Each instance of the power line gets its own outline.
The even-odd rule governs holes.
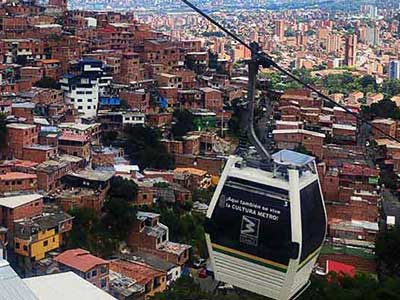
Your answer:
[[[347,113],[352,115],[358,120],[366,124],[375,129],[386,137],[399,143],[400,143],[400,139],[392,136],[371,122],[360,116],[356,113],[349,109],[345,106],[335,101],[331,98],[320,91],[311,85],[305,82],[275,62],[272,57],[268,54],[263,51],[259,53],[267,61],[269,65],[273,67],[283,74],[289,77],[293,80],[299,83],[310,90],[314,92],[319,96],[329,102],[343,109]],[[220,29],[222,31],[242,45],[248,49],[253,51],[253,48],[245,42],[239,37],[226,28],[221,24],[217,21],[208,15],[189,1],[187,0],[180,0],[198,13]]]

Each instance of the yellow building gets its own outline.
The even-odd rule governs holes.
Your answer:
[[[15,222],[14,243],[14,252],[19,255],[29,257],[33,260],[37,261],[43,259],[48,252],[59,248],[62,243],[62,236],[64,234],[72,229],[72,221],[73,217],[65,213],[58,213],[54,214],[49,214],[33,218],[28,220],[24,220]]]

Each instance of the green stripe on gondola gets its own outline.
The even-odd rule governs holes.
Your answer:
[[[287,266],[282,264],[278,263],[265,259],[249,254],[230,248],[226,247],[216,244],[213,243],[212,246],[213,250],[231,256],[253,263],[272,269],[285,273],[287,272]]]

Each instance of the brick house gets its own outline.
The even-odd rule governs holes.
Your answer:
[[[166,290],[167,286],[167,276],[166,272],[155,268],[149,265],[142,262],[138,262],[129,260],[116,259],[110,261],[110,270],[132,279],[138,284],[144,286],[144,299],[149,299],[157,293],[160,293]]]
[[[37,189],[37,177],[35,174],[31,174],[19,172],[8,172],[4,174],[0,174],[0,193],[12,192],[19,191],[33,191]]]
[[[75,156],[81,157],[88,161],[91,153],[90,148],[90,140],[88,136],[84,135],[77,134],[66,131],[64,131],[60,137],[59,135],[58,141],[58,145],[60,153],[63,153]]]
[[[322,159],[323,155],[323,142],[326,135],[318,132],[301,129],[285,129],[283,130],[273,130],[274,141],[275,141],[279,149],[289,149],[293,150],[298,146],[302,144],[307,150],[311,152],[316,156]]]
[[[376,236],[379,231],[378,223],[374,222],[362,221],[353,220],[349,221],[337,220],[331,220],[328,225],[328,236],[350,240],[364,241],[371,242],[375,242]]]
[[[51,191],[55,189],[60,186],[60,179],[68,173],[72,168],[71,164],[67,161],[51,160],[47,160],[40,164],[36,167],[37,183],[39,189],[46,191]]]
[[[193,90],[178,90],[178,101],[176,105],[176,106],[180,108],[191,109],[199,109],[204,108],[204,102],[202,97],[202,93],[201,91],[192,89]]]
[[[357,123],[357,119],[355,115],[350,114],[342,108],[337,106],[333,108],[334,116],[334,122],[337,124],[343,124],[356,125]],[[353,108],[347,108],[349,109],[355,113],[358,113],[358,110]]]
[[[23,158],[23,151],[24,147],[27,147],[38,143],[38,130],[36,126],[32,125],[16,123],[12,123],[7,125],[7,133],[8,151],[10,156],[21,159]]]
[[[155,75],[155,78],[160,86],[171,87],[180,89],[183,88],[182,81],[182,77],[181,77],[177,75],[166,73],[159,73]]]
[[[332,219],[340,219],[349,221],[354,220],[366,221],[371,222],[377,222],[379,216],[377,203],[372,202],[357,196],[352,196],[348,202],[344,203],[337,203],[327,205],[327,215]]]
[[[395,137],[396,137],[397,129],[397,123],[395,120],[387,119],[376,119],[372,121],[372,123],[375,127],[372,127],[372,134],[375,139],[380,138],[384,138],[384,132],[388,135]],[[378,128],[383,131],[383,133],[375,128],[376,127]]]
[[[150,126],[155,127],[161,128],[163,127],[170,126],[173,118],[172,113],[153,113],[155,114],[151,114],[147,115],[147,121]]]
[[[36,106],[34,103],[30,102],[22,102],[18,103],[13,103],[12,106],[12,115],[13,115],[19,118],[25,119],[27,123],[33,123],[33,110],[34,110]]]
[[[60,180],[64,185],[64,192],[61,192],[57,197],[60,204],[67,210],[76,207],[87,207],[99,212],[103,206],[108,191],[110,187],[111,178],[114,176],[114,172],[104,172],[89,170],[82,170],[76,173],[69,173]]]
[[[225,159],[218,157],[210,157],[195,155],[180,155],[174,154],[175,162],[176,167],[195,167],[203,170],[207,170],[209,174],[219,176],[225,163]]]
[[[34,194],[24,195],[23,194],[19,195],[0,198],[0,222],[1,226],[5,226],[8,230],[12,232],[13,226],[14,221],[19,219],[30,218],[41,215],[43,211],[43,196],[38,194]]]
[[[21,219],[14,222],[14,252],[20,257],[28,257],[32,261],[38,261],[46,257],[46,254],[50,252],[58,249],[65,244],[64,238],[67,233],[71,231],[73,217],[63,212],[59,212],[55,213],[48,213],[28,219]]]
[[[58,152],[56,147],[54,147],[46,145],[40,145],[37,144],[29,146],[23,148],[23,159],[25,160],[29,160],[34,162],[41,163],[57,156]]]
[[[127,244],[135,251],[141,251],[149,253],[174,264],[182,266],[189,260],[189,252],[190,246],[183,244],[171,242],[169,240],[169,230],[167,226],[159,222],[160,214],[139,211],[136,219],[128,237]]]
[[[106,291],[108,291],[109,287],[109,269],[110,263],[107,261],[93,255],[88,251],[79,248],[65,251],[53,259],[58,263],[61,271],[71,271],[88,281],[97,287]]]
[[[142,112],[147,112],[150,106],[150,94],[146,92],[143,88],[142,90],[133,90],[135,91],[127,90],[122,90],[120,94],[120,98],[125,101],[130,107],[132,109],[138,110]]]
[[[199,89],[202,93],[203,103],[204,107],[202,107],[211,111],[218,112],[222,110],[223,108],[223,104],[222,93],[218,90],[206,87],[204,88],[199,88]]]
[[[334,141],[339,144],[355,145],[356,143],[357,127],[353,126],[354,125],[340,124],[333,124],[332,127],[332,136]]]

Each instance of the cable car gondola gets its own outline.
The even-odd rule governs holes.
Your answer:
[[[296,297],[308,286],[309,278],[324,240],[326,231],[326,215],[314,157],[287,150],[282,150],[272,156],[273,164],[272,171],[247,165],[244,159],[238,156],[231,156],[227,162],[207,213],[206,240],[216,280],[275,299],[286,300]]]

